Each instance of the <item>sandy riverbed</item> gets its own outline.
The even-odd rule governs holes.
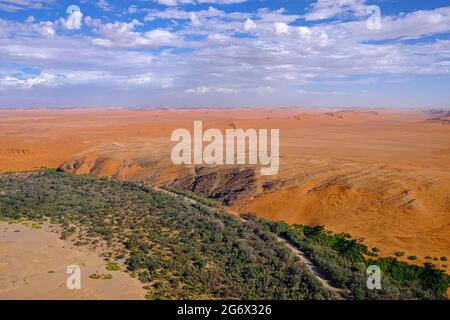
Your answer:
[[[139,281],[124,272],[108,272],[105,268],[105,261],[92,252],[86,249],[74,247],[71,242],[60,240],[58,234],[44,230],[38,230],[19,224],[9,224],[5,222],[0,222],[0,299],[44,299],[48,300],[59,299],[108,299],[119,299],[123,300],[136,299],[143,299],[145,294]],[[70,265],[78,265],[81,269],[81,290],[68,290],[66,284],[67,275],[66,268]],[[112,273],[113,278],[109,280],[93,280],[88,277],[94,273]]]

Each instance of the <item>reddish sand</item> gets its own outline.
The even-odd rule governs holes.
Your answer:
[[[407,255],[417,255],[421,264],[425,256],[440,257],[450,255],[450,125],[439,122],[427,121],[427,116],[420,111],[368,110],[347,111],[304,109],[160,110],[43,110],[0,110],[0,171],[25,170],[41,166],[56,167],[64,163],[78,164],[73,172],[109,176],[136,181],[144,181],[153,185],[170,182],[194,172],[193,168],[174,167],[170,161],[170,134],[176,128],[192,128],[194,120],[203,120],[205,127],[230,128],[279,128],[281,136],[281,163],[279,175],[271,177],[257,177],[256,186],[257,193],[236,202],[231,209],[235,212],[252,211],[263,217],[295,223],[322,224],[335,232],[348,232],[357,237],[364,237],[369,245],[380,248],[385,256],[404,250]]]

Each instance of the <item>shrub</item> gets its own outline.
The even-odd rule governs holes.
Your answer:
[[[111,271],[119,271],[121,270],[120,266],[117,263],[113,262],[109,262],[111,263],[107,263],[106,268],[106,270]]]
[[[95,280],[100,279],[100,275],[96,273],[92,274],[88,277],[91,279]]]

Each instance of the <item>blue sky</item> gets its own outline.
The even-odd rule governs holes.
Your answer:
[[[221,107],[244,106],[393,107],[450,108],[450,5],[448,1],[380,0],[154,0],[121,1],[107,0],[56,1],[49,0],[0,0],[0,107]]]

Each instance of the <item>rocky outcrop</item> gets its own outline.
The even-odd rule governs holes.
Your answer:
[[[258,184],[256,174],[257,167],[247,166],[242,167],[238,166],[175,166],[168,160],[157,153],[152,153],[145,149],[137,148],[132,153],[133,146],[121,147],[115,146],[107,146],[77,155],[60,166],[57,170],[78,174],[89,174],[97,176],[106,176],[116,179],[132,181],[152,186],[161,186],[171,188],[176,188],[202,194],[208,197],[217,199],[228,205],[254,198],[258,192]]]
[[[168,186],[176,187],[205,195],[212,198],[220,199],[224,204],[228,205],[240,200],[250,199],[257,195],[257,187],[255,174],[255,170],[251,168],[243,168],[235,167],[231,168],[223,167],[197,167],[193,176],[182,177],[168,184]]]

